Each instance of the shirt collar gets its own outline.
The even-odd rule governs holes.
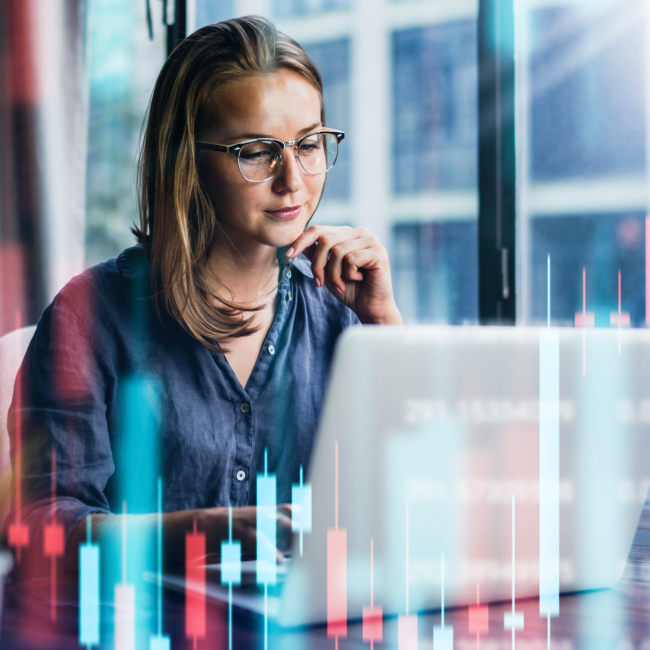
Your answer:
[[[301,255],[295,261],[293,267],[301,273],[308,278],[313,279],[313,275],[311,269],[311,264],[305,257]]]
[[[313,275],[311,271],[311,264],[302,254],[292,262],[291,261],[287,261],[286,254],[288,247],[283,247],[277,249],[277,258],[280,265],[280,277],[283,277],[287,269],[287,266],[292,264],[291,268],[296,270],[308,278],[313,279]]]

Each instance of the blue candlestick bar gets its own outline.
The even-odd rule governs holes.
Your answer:
[[[441,625],[433,627],[433,650],[453,650],[453,626],[445,626],[445,607],[444,603],[445,587],[444,558],[444,554],[441,555]]]
[[[229,589],[228,630],[228,649],[232,650],[232,586],[241,584],[241,542],[232,542],[232,507],[229,505],[229,537],[228,542],[222,542],[221,547],[221,580],[222,584],[228,584]]]
[[[268,473],[268,453],[265,448],[264,459],[264,474],[257,474],[257,509],[256,514],[257,532],[256,549],[257,553],[256,560],[256,584],[264,584],[264,650],[268,649],[268,585],[275,585],[277,581],[277,562],[276,555],[277,519],[276,476]]]
[[[157,526],[157,635],[150,637],[150,650],[170,650],[170,637],[166,635],[162,635],[162,479],[158,476],[158,503]]]
[[[80,545],[79,563],[80,561],[79,581],[79,643],[89,649],[94,645],[99,645],[100,641],[100,550],[98,544],[93,544],[91,540],[91,518],[89,514],[86,518],[87,536],[86,543]]]
[[[311,484],[303,484],[303,466],[300,464],[300,483],[292,485],[292,532],[299,532],[299,540],[300,556],[303,556],[303,533],[310,533],[312,529],[312,489]]]

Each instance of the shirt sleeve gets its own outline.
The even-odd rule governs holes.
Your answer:
[[[55,520],[62,526],[65,541],[79,521],[91,513],[110,513],[104,490],[114,468],[108,429],[106,399],[107,381],[87,329],[69,302],[60,294],[43,313],[18,375],[8,419],[11,445],[13,480],[12,508],[5,524],[6,529],[17,521],[26,525],[29,531],[25,557],[21,563],[21,573],[26,576],[42,575],[49,563],[45,555],[44,529]],[[20,457],[15,453],[21,448]]]

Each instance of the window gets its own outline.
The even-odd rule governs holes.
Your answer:
[[[419,215],[406,213],[393,228],[393,271],[396,298],[405,322],[428,322],[457,324],[476,322],[478,316],[476,192],[477,172],[477,76],[476,19],[470,19],[394,31],[392,35],[392,181],[394,194],[422,205],[427,198],[429,206],[419,210]]]
[[[282,18],[296,16],[302,16],[317,13],[335,10],[345,10],[350,8],[351,0],[273,0],[273,13],[276,18]]]
[[[393,62],[393,185],[395,193],[458,188],[475,190],[477,166],[477,110],[476,21],[464,21],[393,32],[392,54]]]
[[[523,285],[519,311],[521,321],[541,322],[546,320],[546,256],[551,255],[552,318],[557,324],[573,325],[575,313],[583,309],[583,268],[586,276],[586,310],[595,314],[595,327],[610,327],[610,313],[618,311],[618,277],[621,273],[621,310],[629,313],[633,327],[645,323],[645,216],[647,209],[646,133],[645,8],[640,0],[590,3],[563,2],[558,6],[531,9],[524,23],[523,41],[527,43],[528,66],[523,70],[531,96],[523,98],[530,111],[525,119],[529,127],[523,135],[523,154],[530,162],[522,172],[527,199],[517,224],[525,237],[520,253]]]
[[[90,0],[88,10],[88,27],[90,43],[90,104],[87,179],[86,216],[86,263],[92,265],[116,256],[126,247],[135,244],[129,227],[137,221],[135,163],[140,133],[149,97],[165,56],[165,40],[160,16],[155,16],[154,27],[155,41],[148,40],[145,12],[143,8],[126,0]],[[160,3],[152,2],[152,8],[157,9]]]

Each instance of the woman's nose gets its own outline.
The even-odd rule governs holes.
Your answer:
[[[276,190],[294,192],[298,190],[303,183],[302,174],[303,170],[298,159],[298,155],[294,146],[288,146],[284,148],[282,162],[279,170],[274,180],[274,187]]]

